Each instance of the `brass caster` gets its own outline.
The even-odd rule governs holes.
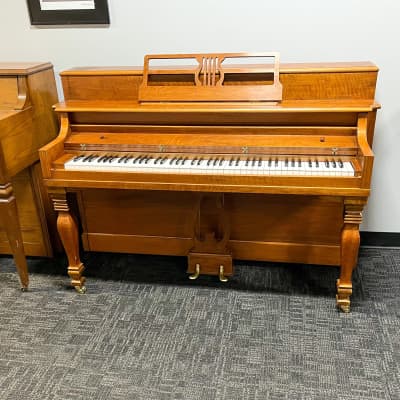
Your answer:
[[[224,275],[224,266],[222,265],[220,265],[219,270],[219,280],[222,282],[227,282],[228,280],[229,279],[225,276]]]
[[[75,290],[80,294],[85,294],[86,292],[86,287],[84,286],[75,286]]]
[[[349,313],[350,311],[350,300],[348,299],[340,299],[337,295],[336,304],[338,309],[345,313]]]
[[[349,313],[350,311],[350,306],[349,304],[347,305],[338,305],[338,307],[341,311],[345,313]]]
[[[189,274],[189,279],[192,280],[194,280],[198,278],[200,274],[200,264],[196,264],[195,266],[195,270],[194,274],[190,275]]]
[[[28,290],[28,288],[26,287],[21,287],[21,292],[27,292]]]

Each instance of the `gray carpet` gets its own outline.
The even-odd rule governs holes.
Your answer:
[[[201,400],[206,399],[231,400],[336,399],[345,400],[400,399],[400,249],[362,248],[358,268],[354,277],[354,291],[351,314],[338,313],[335,308],[335,282],[338,272],[337,268],[246,262],[235,263],[236,275],[226,284],[221,284],[213,277],[202,277],[194,282],[188,281],[185,271],[185,260],[181,258],[91,253],[84,255],[88,293],[80,296],[69,286],[69,279],[65,273],[66,261],[62,256],[54,260],[29,259],[31,284],[29,293],[20,293],[11,257],[0,257],[0,399],[70,399]]]

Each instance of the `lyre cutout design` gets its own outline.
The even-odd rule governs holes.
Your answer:
[[[207,56],[202,57],[202,63],[201,61],[199,72],[195,76],[195,82],[197,86],[211,86],[222,85],[222,79],[220,70],[219,57]],[[200,79],[200,75],[202,75],[202,79]]]
[[[259,101],[268,102],[277,102],[282,100],[282,86],[279,80],[279,53],[226,53],[146,55],[144,60],[143,81],[139,91],[139,102],[207,102],[212,101],[216,102],[225,101],[255,102]],[[156,61],[163,65],[150,66],[150,63]],[[263,59],[263,63],[257,63],[255,59]],[[247,62],[250,58],[250,64],[243,64],[243,60]],[[192,65],[187,65],[188,61],[192,61]],[[229,75],[229,82],[225,81]]]

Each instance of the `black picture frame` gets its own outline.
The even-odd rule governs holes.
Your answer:
[[[86,9],[62,10],[43,10],[41,9],[39,0],[27,0],[28,10],[29,10],[30,20],[32,25],[72,25],[77,24],[81,25],[90,24],[95,24],[106,25],[110,24],[108,6],[107,0],[94,0],[95,8],[90,10]]]

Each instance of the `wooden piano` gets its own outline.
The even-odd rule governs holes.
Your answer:
[[[52,246],[47,223],[51,218],[52,211],[41,179],[41,169],[39,163],[38,149],[56,137],[58,130],[57,121],[52,110],[52,106],[58,99],[54,76],[53,67],[50,63],[26,63],[0,63],[0,253],[12,253],[23,289],[28,288],[28,275],[25,254],[36,256],[50,256],[52,252]]]
[[[146,55],[143,68],[103,68],[73,69],[61,73],[65,101],[54,107],[61,120],[60,136],[40,150],[42,171],[58,215],[58,230],[68,257],[68,272],[77,291],[85,292],[83,269],[79,254],[79,229],[84,250],[188,256],[190,278],[195,279],[202,274],[216,275],[223,282],[233,273],[232,259],[260,260],[340,266],[340,275],[337,281],[337,307],[349,312],[352,289],[352,272],[356,265],[359,245],[359,226],[369,193],[373,161],[372,144],[376,112],[379,107],[374,98],[378,68],[370,63],[280,64],[278,53]]]

